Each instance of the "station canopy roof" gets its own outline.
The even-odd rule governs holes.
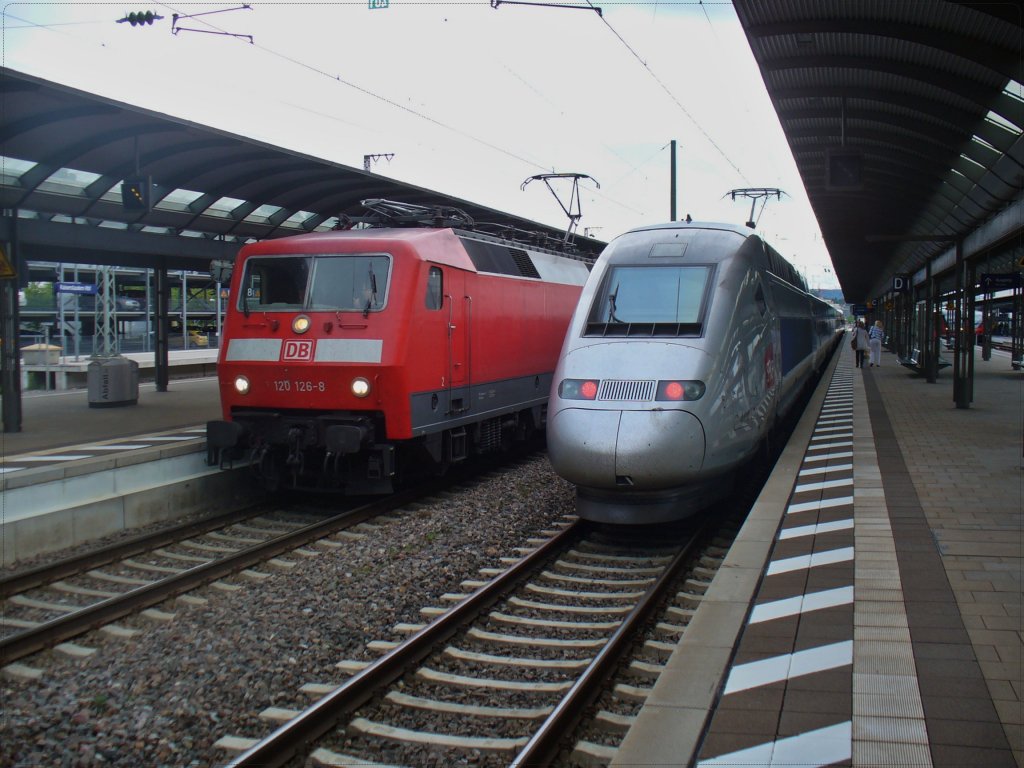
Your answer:
[[[899,0],[734,0],[734,5],[784,130],[847,301],[862,302],[884,296],[892,275],[918,272],[933,256],[950,248],[949,240],[965,236],[1019,199],[1024,176],[1022,16],[1017,3]]]
[[[526,231],[538,235],[537,244],[556,244],[564,238],[565,231],[430,190],[112,100],[3,68],[0,74],[0,206],[18,214],[0,219],[0,239],[17,239],[23,260],[207,270],[211,259],[232,258],[244,242],[335,228],[341,217],[366,215],[363,199],[387,199],[416,205],[457,207],[477,222]],[[152,208],[127,210],[122,201],[122,181],[141,177],[152,181]],[[589,238],[575,237],[579,252],[594,255],[604,244]]]

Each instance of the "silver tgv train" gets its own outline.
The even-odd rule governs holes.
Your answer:
[[[750,230],[730,225],[676,222],[633,229],[609,243],[591,272],[568,330],[553,380],[547,423],[548,452],[554,471],[577,486],[577,513],[586,520],[630,524],[663,522],[693,515],[732,488],[731,474],[756,454],[781,419],[826,362],[843,332],[840,311],[808,293],[794,268]]]

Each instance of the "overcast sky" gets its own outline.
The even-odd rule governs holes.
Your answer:
[[[757,209],[758,231],[804,273],[812,287],[838,287],[786,141],[731,3],[595,5],[603,11],[504,4],[495,9],[486,2],[416,4],[391,0],[390,7],[371,9],[361,0],[350,3],[276,3],[210,14],[233,5],[55,4],[10,3],[3,7],[4,65],[42,78],[358,168],[367,154],[394,154],[373,164],[373,172],[559,227],[568,223],[558,203],[540,181],[519,188],[527,177],[542,173],[584,172],[597,181],[582,181],[580,230],[606,241],[634,226],[670,219],[670,140],[677,140],[678,216],[742,224],[750,216],[750,200],[731,201],[730,189],[756,187],[780,187],[787,196]],[[151,10],[165,17],[148,27],[117,23],[127,12]],[[571,188],[567,182],[557,187],[566,202]],[[179,33],[172,33],[172,14],[179,13]],[[252,35],[249,39],[210,32]]]

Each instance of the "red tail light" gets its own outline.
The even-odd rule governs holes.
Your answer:
[[[562,399],[573,400],[595,400],[597,395],[599,380],[566,379],[559,383],[558,394]]]
[[[691,401],[701,399],[706,389],[704,383],[700,381],[670,381],[659,381],[656,400],[661,401]]]

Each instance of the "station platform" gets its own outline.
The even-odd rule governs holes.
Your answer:
[[[157,392],[154,383],[140,383],[138,404],[100,408],[89,407],[87,390],[83,388],[54,391],[30,391],[22,394],[22,431],[0,433],[0,458],[5,466],[20,454],[58,449],[62,451],[82,444],[185,427],[205,427],[206,420],[220,418],[219,394],[216,376],[198,378],[176,379],[169,382],[166,392]]]
[[[206,465],[205,421],[220,417],[217,378],[172,379],[166,392],[157,392],[154,383],[140,383],[138,403],[118,407],[90,408],[86,389],[25,393],[22,402],[22,431],[0,433],[0,549],[4,566],[131,528],[173,519],[213,506],[226,509],[245,503],[252,496],[236,471],[228,473]]]
[[[60,391],[86,387],[88,379],[88,367],[92,360],[88,355],[76,356],[64,356],[59,354],[60,347],[45,347],[35,351],[29,346],[21,363],[21,383],[23,390],[39,389]],[[195,349],[169,351],[168,356],[169,377],[173,379],[184,377],[204,377],[215,376],[218,353],[218,348],[199,348]],[[139,367],[140,381],[154,380],[155,374],[155,354],[151,352],[124,353],[120,356],[136,361]]]
[[[948,372],[932,385],[899,365],[894,354],[883,352],[881,366],[857,368],[845,341],[731,550],[611,766],[912,766],[1010,768],[1024,766],[1022,626],[1022,507],[1022,440],[1024,381],[1004,353],[976,363],[973,405],[956,410]]]

